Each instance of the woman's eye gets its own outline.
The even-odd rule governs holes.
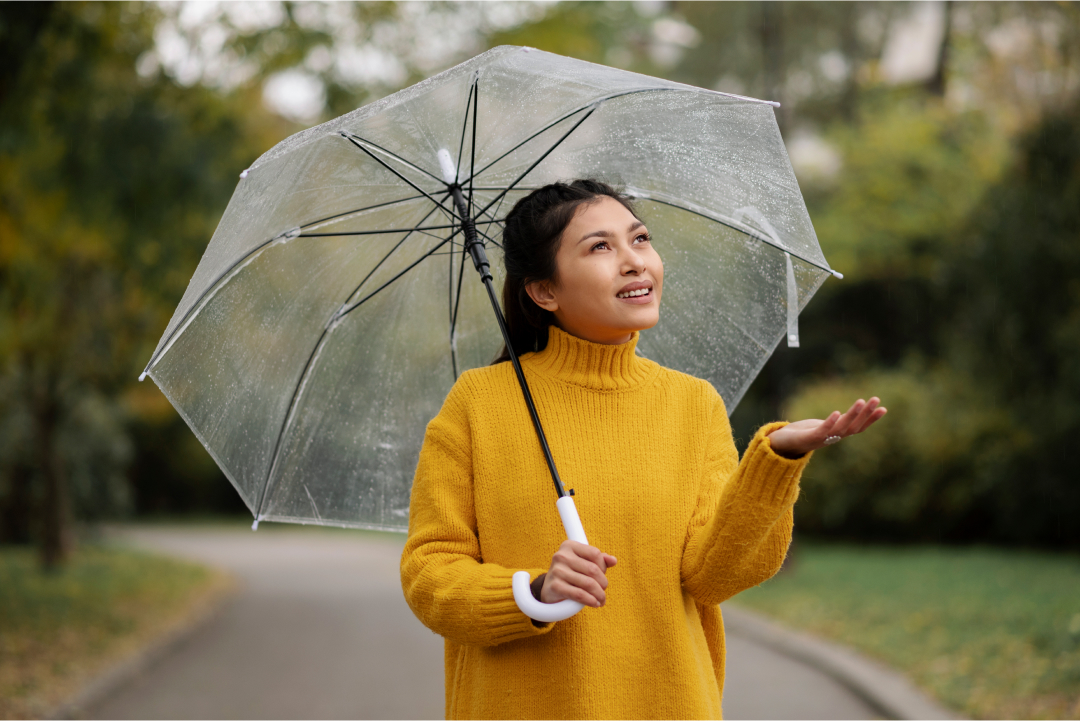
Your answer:
[[[651,242],[651,236],[646,233],[639,235],[635,237],[635,241],[646,242]]]
[[[592,247],[592,250],[596,250],[602,246],[607,246],[607,242],[606,241],[602,241],[597,243]]]

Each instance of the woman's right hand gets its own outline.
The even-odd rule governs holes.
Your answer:
[[[616,565],[617,559],[613,556],[602,552],[597,548],[570,540],[565,540],[553,557],[550,569],[545,575],[539,599],[545,603],[554,603],[567,599],[573,600],[591,607],[602,607],[606,599],[605,591],[608,585],[606,570]]]

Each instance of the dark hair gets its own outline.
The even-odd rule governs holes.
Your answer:
[[[562,235],[581,205],[595,203],[603,197],[614,198],[637,217],[629,198],[604,182],[588,179],[579,179],[569,183],[558,182],[538,188],[517,202],[506,217],[502,238],[505,275],[502,302],[509,337],[516,355],[543,350],[548,343],[548,326],[554,322],[554,314],[536,305],[525,290],[527,283],[555,279],[557,269],[556,257]],[[505,343],[492,364],[510,360]]]

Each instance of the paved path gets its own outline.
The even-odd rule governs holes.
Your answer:
[[[90,718],[236,718],[326,718],[443,718],[442,640],[417,622],[402,598],[397,568],[404,536],[265,526],[258,532],[217,527],[131,528],[117,532],[128,542],[231,569],[241,582],[241,591],[218,616],[154,666],[95,707],[86,710]],[[826,675],[734,634],[729,634],[725,716],[732,719],[847,719],[875,717],[873,711]]]

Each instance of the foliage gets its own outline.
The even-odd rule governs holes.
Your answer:
[[[131,551],[89,546],[76,552],[65,569],[48,574],[37,569],[31,550],[0,546],[0,718],[34,718],[46,715],[104,669],[190,615],[191,610],[227,588],[227,579],[221,574],[195,564]]]
[[[1032,440],[1012,427],[1007,413],[965,378],[945,368],[930,368],[911,360],[899,369],[881,370],[808,385],[791,399],[786,415],[797,418],[824,418],[835,409],[846,410],[854,399],[875,394],[888,399],[889,413],[874,432],[848,438],[838,445],[819,452],[805,471],[796,512],[796,524],[802,533],[885,540],[941,540],[1000,535],[1001,529],[986,528],[986,508],[998,490],[991,481],[993,469]]]
[[[1075,718],[1080,711],[1080,585],[1080,559],[1076,555],[1026,552],[986,548],[908,547],[864,547],[798,543],[790,567],[765,584],[740,594],[734,602],[766,612],[784,623],[847,643],[908,673],[919,685],[962,713],[974,718]]]
[[[946,25],[931,78],[897,81],[888,75],[889,44],[923,6],[894,3],[265,3],[214,4],[2,3],[0,22],[0,540],[60,539],[69,516],[242,509],[231,488],[156,388],[133,382],[180,297],[244,166],[302,124],[338,115],[500,43],[522,44],[702,86],[781,100],[778,119],[792,152],[807,133],[837,154],[836,172],[799,176],[823,250],[847,279],[827,282],[801,318],[803,348],[778,350],[732,419],[742,441],[797,393],[793,406],[850,402],[830,393],[878,393],[893,412],[887,421],[907,438],[906,454],[875,470],[849,444],[819,455],[811,469],[834,494],[828,524],[809,484],[801,523],[822,533],[866,533],[896,537],[988,537],[1054,544],[1075,536],[1065,516],[1080,507],[1064,451],[1076,433],[1077,349],[1075,112],[1062,111],[1027,138],[1010,166],[1013,132],[1034,125],[1046,108],[1068,108],[1080,59],[1080,16],[1070,4],[942,4]],[[315,97],[306,115],[276,106],[273,89],[289,82],[305,84]],[[893,515],[873,510],[858,481],[897,502]],[[981,450],[977,459],[927,441],[938,436]],[[896,439],[875,439],[874,453],[900,454]],[[835,465],[845,482],[825,477]]]
[[[10,524],[1,529],[10,540],[23,540],[32,533],[44,543],[46,563],[61,562],[66,548],[66,527],[73,499],[84,518],[123,510],[127,494],[117,484],[131,455],[126,413],[118,398],[131,384],[183,290],[242,168],[268,144],[281,122],[250,111],[245,95],[225,96],[201,86],[182,89],[161,73],[143,77],[136,72],[137,59],[152,46],[157,12],[146,6],[71,3],[52,6],[0,109],[0,378],[0,414],[26,442],[6,445],[0,460],[0,500],[6,519],[34,517],[40,520],[13,533]]]
[[[891,412],[876,431],[820,453],[809,470],[798,511],[800,527],[809,532],[892,539],[992,539],[997,541],[1077,545],[1080,538],[1074,519],[1080,511],[1080,490],[1065,452],[1080,430],[1080,413],[1074,400],[1080,391],[1080,284],[1080,247],[1080,134],[1076,129],[1080,111],[1050,117],[1021,140],[1017,156],[1000,180],[973,203],[966,188],[954,202],[965,213],[936,238],[922,239],[913,230],[909,246],[895,245],[880,263],[873,252],[860,265],[866,274],[900,273],[922,296],[896,310],[923,310],[923,316],[886,323],[883,333],[899,333],[897,352],[920,350],[928,360],[883,368],[866,362],[890,361],[874,341],[871,322],[881,314],[864,315],[866,308],[848,314],[865,318],[864,337],[847,368],[856,372],[845,379],[812,379],[788,402],[790,417],[822,417],[872,393],[884,398]],[[863,228],[895,228],[892,243],[904,242],[903,221],[888,219],[888,203],[876,211],[887,218],[881,227],[868,220]],[[873,214],[855,206],[829,212],[857,219]],[[920,332],[929,338],[922,345],[913,340]],[[944,196],[947,182],[932,196]],[[913,229],[934,227],[915,221]]]
[[[971,214],[969,230],[948,256],[949,304],[954,309],[943,332],[948,361],[992,392],[1014,426],[1033,440],[997,466],[990,478],[1002,491],[994,510],[995,524],[1009,529],[1005,539],[1080,544],[1080,530],[1075,521],[1080,511],[1080,489],[1069,453],[1080,429],[1080,297],[1080,106],[1051,115],[1021,138],[1013,166]]]

